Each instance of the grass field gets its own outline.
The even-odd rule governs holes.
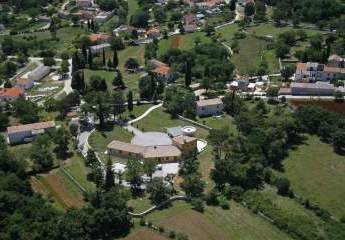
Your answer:
[[[147,229],[142,228],[136,231],[135,231],[125,238],[127,240],[166,240],[169,239],[162,236],[158,233],[156,233],[152,231]]]
[[[205,212],[201,213],[191,210],[190,205],[184,202],[175,202],[171,208],[151,213],[146,219],[153,222],[155,225],[164,226],[166,231],[173,230],[187,234],[191,239],[204,240],[215,240],[240,239],[251,240],[270,239],[274,240],[285,239],[290,239],[289,237],[261,218],[253,214],[248,210],[234,202],[230,202],[230,210],[223,210],[217,207],[206,207]]]
[[[217,29],[216,32],[218,34],[220,34],[222,40],[227,41],[227,42],[231,41],[234,35],[234,34],[239,28],[237,24],[233,24]]]
[[[192,33],[181,35],[175,35],[167,39],[163,39],[159,41],[159,45],[158,56],[160,56],[165,53],[168,49],[173,48],[177,48],[183,50],[188,50],[192,49],[195,45],[195,40],[199,38],[201,43],[206,43],[211,41],[211,39],[206,36],[204,32],[194,32],[196,33]]]
[[[345,157],[334,153],[332,146],[321,142],[318,138],[313,136],[308,138],[306,142],[295,150],[291,151],[288,158],[284,161],[285,175],[290,180],[292,187],[297,194],[300,194],[314,202],[318,203],[320,207],[324,208],[337,217],[341,217],[345,215],[345,187]]]
[[[264,40],[260,40],[250,36],[245,37],[247,38],[239,40],[239,53],[235,53],[232,57],[231,60],[235,65],[238,71],[242,74],[248,74],[259,66],[262,57],[264,57],[268,63],[268,67],[267,71],[270,73],[275,73],[279,72],[279,66],[278,59],[275,58],[274,50],[267,50],[266,48],[267,44]]]
[[[65,27],[67,28],[62,28],[57,30],[57,38],[60,40],[56,41],[51,39],[51,34],[49,31],[45,32],[28,33],[28,34],[14,36],[17,38],[30,37],[36,37],[38,41],[39,40],[44,40],[49,42],[48,46],[52,49],[57,51],[60,52],[73,49],[73,41],[76,37],[77,36],[85,33],[85,30],[79,27]],[[0,41],[1,41],[3,37],[1,35],[0,37]]]
[[[105,151],[107,146],[111,141],[116,140],[127,142],[131,142],[130,141],[133,136],[131,133],[119,126],[115,125],[110,125],[109,123],[109,126],[108,126],[103,129],[98,129],[93,133],[92,134],[89,139],[89,143],[95,151],[101,153]]]
[[[121,114],[121,117],[126,120],[134,119],[134,118],[138,117],[144,113],[147,110],[154,105],[152,104],[144,104],[140,105],[134,105],[133,111],[130,113],[127,108],[125,112]]]
[[[170,114],[166,112],[164,112],[162,108],[158,108],[158,109],[153,110],[150,114],[141,120],[133,124],[135,126],[144,131],[157,131],[166,132],[166,128],[180,126],[190,125],[190,123],[185,122],[179,119],[176,119],[172,118]],[[197,127],[197,137],[202,138],[206,138],[207,134],[208,136],[208,131],[204,129]]]
[[[91,192],[95,190],[97,188],[96,187],[92,182],[88,181],[86,177],[87,175],[87,169],[86,169],[84,161],[82,157],[76,154],[70,159],[70,165],[69,163],[66,167],[65,165],[65,170],[73,176],[78,183],[88,191]]]
[[[235,128],[232,118],[228,116],[229,115],[225,114],[219,117],[211,116],[209,117],[197,118],[197,121],[210,127],[216,129],[220,129],[224,127],[229,127],[230,130],[234,130]]]

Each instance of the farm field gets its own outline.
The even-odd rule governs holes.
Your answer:
[[[184,202],[175,202],[172,207],[164,210],[154,212],[147,216],[145,220],[152,221],[155,225],[165,227],[165,231],[172,230],[186,234],[192,239],[202,240],[243,239],[253,240],[268,239],[290,239],[289,237],[261,218],[253,214],[248,210],[234,202],[230,202],[230,210],[223,210],[217,207],[206,207],[205,212],[201,213],[195,211],[191,209],[190,205]]]
[[[142,229],[135,231],[125,238],[127,240],[166,240],[169,239],[162,236],[159,234],[147,229]]]
[[[285,171],[284,175],[290,180],[293,189],[297,194],[309,199],[313,202],[318,203],[320,207],[324,208],[330,212],[330,213],[339,218],[345,216],[345,205],[344,201],[345,195],[345,156],[341,156],[335,153],[331,145],[323,143],[316,136],[309,136],[305,143],[289,153],[289,157],[283,161]]]
[[[290,103],[295,106],[318,106],[327,109],[327,110],[339,113],[345,116],[345,103],[337,103],[333,101],[327,101],[313,100],[309,101],[297,100],[289,100],[289,104]]]

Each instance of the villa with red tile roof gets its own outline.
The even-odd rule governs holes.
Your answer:
[[[173,76],[174,75],[172,69],[166,64],[156,59],[152,59],[148,62],[155,68],[151,71],[156,74],[157,77],[161,79],[166,81],[170,80]]]
[[[109,35],[104,33],[99,33],[97,34],[93,34],[89,35],[89,38],[91,42],[95,42],[104,43],[108,41],[109,37]]]
[[[12,102],[14,101],[19,97],[24,95],[24,90],[22,88],[16,87],[12,87],[14,88],[1,88],[0,91],[0,102]]]

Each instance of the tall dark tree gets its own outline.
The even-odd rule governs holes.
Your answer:
[[[92,69],[93,69],[93,55],[91,49],[92,48],[89,48],[88,53],[88,60],[89,68]]]
[[[113,112],[114,118],[125,111],[125,100],[122,91],[115,91],[112,96]]]
[[[69,142],[70,136],[68,132],[62,127],[58,129],[55,134],[53,140],[56,145],[55,150],[57,157],[64,160],[67,158],[68,154],[69,146]]]
[[[77,71],[72,74],[72,80],[71,87],[80,93],[84,93],[86,87],[85,85],[84,74],[82,70],[78,71]]]
[[[232,0],[230,1],[230,5],[229,8],[230,6],[230,11],[235,11],[236,9],[236,4],[237,0]]]
[[[105,182],[104,187],[106,191],[108,191],[115,186],[115,178],[114,173],[112,167],[112,163],[111,159],[108,159],[106,167],[105,180]]]
[[[130,91],[128,92],[127,101],[127,107],[129,112],[132,112],[133,110],[133,95],[132,91]]]
[[[103,66],[106,66],[106,60],[105,51],[103,47],[102,56],[102,60]]]
[[[186,61],[185,77],[185,86],[188,87],[190,86],[192,79],[192,62],[191,62],[192,60],[188,57]]]
[[[118,56],[117,49],[114,49],[113,55],[113,59],[112,64],[113,68],[115,68],[115,70],[118,66],[118,61],[119,63],[118,58]]]
[[[125,84],[123,80],[122,73],[121,74],[120,69],[119,71],[118,69],[115,77],[113,81],[112,80],[112,84],[115,88],[119,88],[121,89],[125,88]]]

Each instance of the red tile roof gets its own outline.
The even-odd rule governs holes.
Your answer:
[[[90,36],[89,34],[89,38],[92,42],[106,40],[110,37],[106,34],[91,34]]]
[[[12,88],[4,88],[0,89],[0,97],[17,97],[23,94],[24,92],[22,88],[14,87]]]

